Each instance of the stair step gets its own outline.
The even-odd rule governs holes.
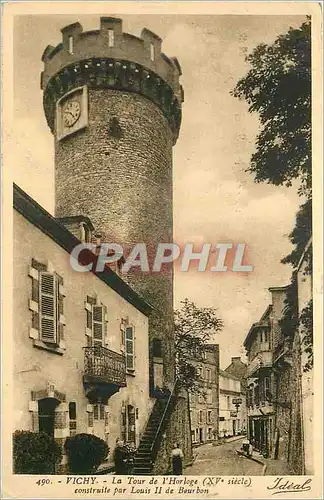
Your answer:
[[[139,468],[137,468],[133,470],[133,475],[151,475],[152,469],[150,468],[151,469],[144,468],[146,469]]]
[[[152,459],[151,451],[155,438],[155,437],[160,425],[161,419],[167,404],[167,398],[165,399],[157,399],[154,406],[141,439],[136,453],[134,458],[133,475],[151,475],[152,473],[154,461]]]

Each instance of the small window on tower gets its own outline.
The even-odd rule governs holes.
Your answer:
[[[152,345],[153,357],[162,358],[162,341],[159,339],[153,339]]]
[[[109,47],[113,47],[114,45],[114,30],[110,29],[108,31],[108,45]]]
[[[70,36],[68,38],[68,50],[70,54],[73,54],[73,38],[74,37]]]
[[[151,43],[150,46],[150,55],[151,61],[154,61],[155,59],[155,48],[153,43]]]

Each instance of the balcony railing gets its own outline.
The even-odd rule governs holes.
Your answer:
[[[256,376],[261,369],[266,368],[271,368],[272,366],[272,352],[270,351],[262,351],[257,354],[249,364],[247,370],[247,377]]]
[[[84,374],[89,377],[96,379],[101,383],[112,384],[121,387],[126,387],[126,362],[124,354],[117,353],[103,346],[96,346],[94,347],[84,347]]]

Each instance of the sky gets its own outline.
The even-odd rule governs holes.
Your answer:
[[[120,15],[104,11],[101,15],[123,17],[123,31],[139,36],[144,26],[164,39],[162,49],[170,57],[177,56],[182,69],[181,83],[184,89],[183,117],[180,135],[173,152],[174,202],[174,241],[193,243],[199,248],[203,243],[247,243],[247,263],[253,265],[253,273],[224,273],[198,272],[193,265],[188,273],[175,268],[175,307],[179,307],[182,299],[188,298],[200,306],[214,307],[224,323],[224,328],[213,340],[220,344],[221,368],[228,366],[232,356],[245,356],[242,344],[251,324],[259,319],[271,300],[268,288],[288,284],[292,268],[279,262],[292,248],[287,236],[293,228],[296,211],[300,203],[295,184],[290,188],[255,183],[252,173],[246,173],[259,128],[258,115],[249,113],[247,104],[230,95],[236,83],[249,70],[244,56],[260,43],[272,43],[278,35],[286,32],[290,26],[299,27],[305,19],[301,16],[214,15],[208,16],[186,15]],[[60,28],[77,21],[82,23],[84,31],[99,28],[99,15],[73,15],[16,16],[14,27],[14,112],[13,130],[9,130],[10,150],[9,166],[13,172],[14,181],[48,211],[54,215],[54,158],[53,139],[45,120],[42,107],[42,93],[40,88],[41,56],[47,44],[56,45],[61,41]]]

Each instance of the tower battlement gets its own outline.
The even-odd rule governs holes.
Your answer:
[[[54,123],[54,104],[63,94],[79,85],[85,84],[95,88],[113,88],[140,93],[152,100],[161,108],[169,121],[176,139],[179,130],[181,118],[181,104],[183,100],[183,91],[179,81],[181,69],[177,59],[168,57],[161,51],[162,41],[158,36],[145,28],[141,31],[141,38],[122,32],[122,19],[101,16],[100,23],[100,30],[96,30],[84,32],[81,24],[77,22],[62,28],[62,42],[55,47],[48,45],[41,58],[44,63],[44,70],[41,75],[41,87],[44,91],[44,105],[47,121],[52,131]]]

